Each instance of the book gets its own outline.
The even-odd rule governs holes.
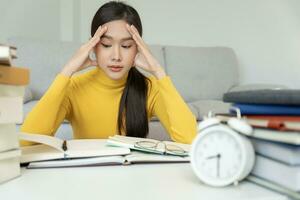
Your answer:
[[[1,96],[12,97],[24,97],[25,93],[25,90],[26,86],[19,86],[3,84],[0,84],[0,98]]]
[[[278,130],[266,128],[260,128],[254,127],[253,132],[250,134],[240,133],[245,135],[251,138],[255,138],[262,139],[270,141],[278,142],[296,145],[300,145],[300,131],[288,131]],[[221,115],[217,114],[219,115],[216,115],[216,118],[220,119],[222,123],[223,122],[226,123],[230,117],[227,116],[223,114]]]
[[[0,183],[2,183],[17,177],[21,175],[20,170],[20,163],[19,158],[21,154],[21,151],[17,149],[15,150],[13,150],[4,152],[0,152]]]
[[[131,151],[131,153],[127,155],[119,156],[106,156],[98,157],[80,158],[64,160],[55,160],[45,161],[31,162],[27,167],[28,169],[49,168],[72,167],[94,166],[115,165],[127,165],[131,164],[154,163],[185,163],[190,161],[188,157],[183,157],[168,155],[162,155],[135,151]]]
[[[260,139],[250,138],[256,153],[280,162],[282,162],[289,165],[299,165],[300,167],[300,146],[298,145],[294,145],[277,142],[274,142]]]
[[[23,97],[2,97],[4,96],[0,97],[0,114],[1,112],[0,119],[0,123],[22,123],[23,121]]]
[[[252,126],[262,128],[266,128],[279,130],[286,131],[300,131],[300,116],[290,116],[270,115],[243,115],[242,118],[244,120],[249,124]],[[222,121],[226,121],[230,118],[235,116],[234,115],[222,114],[218,114],[216,117],[220,119]]]
[[[16,47],[2,44],[0,44],[0,64],[6,65],[9,66],[12,64],[12,59],[17,58],[16,53],[17,55],[16,51],[17,53],[17,49]]]
[[[289,189],[281,185],[264,179],[253,175],[250,175],[246,177],[247,180],[251,182],[266,188],[282,194],[287,196],[293,199],[300,199],[300,193]]]
[[[249,104],[235,103],[231,106],[238,108],[240,111],[242,115],[288,115],[299,116],[300,114],[300,106],[281,105],[263,104]],[[231,111],[229,112],[234,113],[236,112],[231,110]]]
[[[160,141],[152,139],[146,138],[130,137],[118,135],[114,135],[116,136],[110,136],[107,142],[109,145],[128,148],[139,151],[152,153],[179,156],[189,156],[190,146],[191,145],[174,142],[168,141]]]
[[[0,84],[19,85],[28,85],[30,77],[29,76],[29,69],[25,68],[17,67],[12,67],[14,66],[9,67],[2,65],[0,65]]]
[[[18,136],[16,130],[16,125],[12,123],[7,123],[9,124],[0,124],[0,153],[6,151],[13,149],[15,149],[19,148]]]
[[[126,155],[130,153],[130,149],[126,148],[120,148],[116,147],[106,146],[106,139],[83,139],[65,140],[47,135],[33,134],[23,132],[19,132],[19,139],[34,142],[39,144],[29,146],[25,146],[21,147],[22,154],[20,160],[22,164],[31,162],[36,161],[41,161],[59,159],[63,159],[67,160],[71,158],[82,158],[102,156],[122,155]]]
[[[255,163],[254,167],[251,172],[251,174],[264,179],[281,185],[291,190],[296,191],[300,191],[300,166],[291,166],[271,159],[260,155],[256,155]]]
[[[292,131],[278,131],[269,129],[261,128],[255,128],[254,127],[253,132],[251,135],[247,135],[250,137],[262,139],[272,141],[279,142],[296,145],[300,145],[300,132]]]
[[[248,90],[240,91],[228,92],[223,95],[223,101],[226,102],[238,103],[251,104],[266,104],[287,105],[300,105],[300,90],[294,89],[260,89],[256,90]]]

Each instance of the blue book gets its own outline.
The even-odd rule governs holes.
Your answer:
[[[282,105],[262,104],[248,104],[236,103],[232,106],[240,109],[242,115],[288,115],[299,116],[300,114],[300,106],[292,106]],[[236,111],[232,110],[231,112],[233,113]]]

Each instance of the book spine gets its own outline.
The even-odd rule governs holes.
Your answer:
[[[286,186],[285,187],[295,191],[299,191],[300,189],[300,181],[298,178],[300,174],[300,166],[296,167],[287,165],[268,158],[261,156],[256,155],[255,165],[251,173],[254,175],[273,182],[281,185]]]
[[[17,85],[28,85],[29,83],[29,70],[25,68],[13,67],[9,67],[1,65],[0,66],[0,83],[4,84]]]
[[[12,85],[0,84],[0,97],[4,96],[5,97],[24,97],[26,88],[26,86],[18,86]]]
[[[21,97],[0,97],[0,123],[16,123],[21,124],[23,121],[23,98]]]
[[[286,164],[291,165],[300,165],[300,146],[284,144],[280,144],[275,142],[267,141],[263,141],[259,139],[257,139],[251,138],[251,141],[255,150],[255,152],[266,157],[268,157],[272,159],[277,160]]]
[[[0,153],[0,183],[2,183],[12,179],[16,177],[20,176],[21,172],[20,171],[20,160],[19,158],[21,154],[21,151],[19,150],[14,150],[12,151],[4,152]]]
[[[16,126],[14,123],[10,123],[8,124],[0,124],[0,153],[6,151],[19,148],[18,136],[16,130]]]
[[[10,56],[10,48],[7,46],[1,46],[0,44],[0,60],[7,60]]]
[[[299,116],[300,114],[300,106],[295,106],[281,105],[261,104],[260,105],[254,104],[243,104],[239,103],[238,105],[237,103],[232,105],[240,110],[241,114],[244,115],[288,115]]]
[[[5,66],[10,66],[11,64],[12,59],[11,50],[9,46],[1,46],[0,44],[0,64],[7,65]]]

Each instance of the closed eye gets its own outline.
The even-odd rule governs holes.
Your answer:
[[[108,48],[112,46],[113,45],[108,45],[101,43],[103,47]]]
[[[126,46],[121,46],[124,48],[128,49],[132,46],[130,45]]]

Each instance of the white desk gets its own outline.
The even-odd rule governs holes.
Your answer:
[[[105,166],[93,167],[71,168],[43,169],[26,169],[22,168],[22,176],[1,185],[0,186],[0,198],[4,200],[16,199],[29,200],[45,200],[50,199],[61,200],[92,199],[141,200],[153,200],[157,199],[166,200],[223,200],[227,199],[234,200],[286,200],[286,197],[246,181],[242,182],[236,187],[232,186],[224,188],[213,188],[201,184],[193,173],[189,164],[135,164],[126,166]]]

